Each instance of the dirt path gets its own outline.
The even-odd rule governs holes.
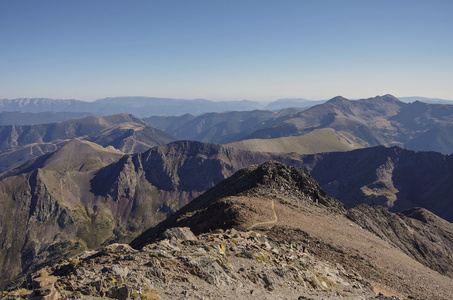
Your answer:
[[[273,199],[271,203],[271,208],[273,212],[274,219],[270,221],[263,222],[259,222],[254,224],[249,227],[249,229],[251,229],[257,226],[262,225],[273,224],[277,222],[278,220],[278,218],[275,209],[275,203]]]

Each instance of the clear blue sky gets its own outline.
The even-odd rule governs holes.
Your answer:
[[[421,96],[453,99],[453,1],[383,0],[305,0],[207,1],[189,0],[130,1],[100,0],[28,0],[0,0],[0,98],[36,97],[69,98],[92,100],[109,96],[145,96],[221,100],[245,99],[267,101],[280,98],[297,97],[312,99],[326,99],[339,95],[349,98],[361,98],[390,93],[396,96]]]

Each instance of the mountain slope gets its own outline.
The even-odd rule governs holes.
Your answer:
[[[422,208],[413,208],[398,214],[390,212],[386,209],[380,206],[370,206],[362,204],[349,210],[347,215],[351,220],[398,248],[406,254],[430,268],[453,279],[452,251],[453,247],[453,224],[442,219],[430,212]]]
[[[435,126],[424,132],[407,142],[404,146],[409,149],[412,149],[418,151],[434,151],[444,153],[452,153],[453,145],[453,124],[444,124]]]
[[[122,242],[129,241],[144,230],[153,226],[238,170],[251,164],[260,164],[270,160],[276,160],[309,170],[330,195],[334,194],[349,207],[358,203],[385,204],[395,210],[403,210],[416,206],[423,206],[447,219],[451,218],[451,156],[429,152],[415,152],[398,148],[377,147],[341,153],[329,153],[313,155],[275,154],[238,150],[228,146],[187,141],[179,141],[152,148],[142,154],[126,155],[112,149],[104,149],[89,141],[74,140],[53,153],[35,159],[17,169],[5,173],[0,176],[1,205],[4,209],[0,217],[2,228],[0,244],[5,245],[9,257],[1,257],[0,261],[10,273],[2,274],[3,284],[18,273],[27,272],[67,255],[114,241]],[[258,227],[276,224],[272,207],[273,200],[266,197],[277,192],[283,196],[287,189],[286,202],[274,202],[277,218],[279,209],[288,204],[293,193],[300,199],[294,185],[275,186],[271,179],[259,188],[264,192],[256,201],[255,210],[232,221],[260,223]],[[16,231],[31,232],[26,240],[18,239],[13,245],[12,238]],[[284,213],[293,222],[301,222],[301,216],[285,208]],[[251,181],[245,177],[236,183],[243,185],[243,189],[252,190]],[[227,187],[224,192],[232,193],[240,190]],[[303,232],[307,231],[312,225],[304,223]],[[324,204],[318,197],[318,205]],[[232,208],[232,216],[237,215]],[[222,212],[225,207],[219,204]]]
[[[275,138],[293,135],[300,135],[319,128],[332,128],[339,131],[346,131],[365,141],[371,145],[375,145],[391,142],[388,130],[392,130],[382,117],[392,116],[398,113],[404,103],[390,95],[386,95],[373,98],[351,101],[341,97],[336,97],[326,102],[287,116],[283,119],[274,119],[269,120],[262,125],[262,129],[248,135],[245,139],[256,138]],[[385,131],[380,134],[372,129],[381,129]]]
[[[429,104],[418,101],[411,103],[405,103],[390,95],[385,95],[366,99],[351,101],[341,97],[336,97],[322,104],[300,111],[277,118],[271,118],[261,124],[259,129],[243,138],[248,139],[258,138],[263,139],[302,135],[323,128],[331,128],[337,131],[346,132],[357,139],[365,142],[369,146],[383,145],[390,146],[397,145],[406,147],[410,149],[427,151],[432,150],[447,153],[453,152],[453,143],[449,128],[453,120],[453,105],[441,104]]]
[[[94,144],[77,140],[73,140],[66,144],[59,150],[40,157],[28,162],[19,169],[15,169],[0,176],[0,195],[2,210],[0,214],[1,231],[0,238],[3,248],[0,257],[0,287],[20,273],[26,273],[50,261],[56,261],[67,255],[72,255],[83,250],[87,247],[99,246],[99,240],[109,237],[111,229],[115,227],[114,218],[106,212],[106,206],[88,194],[89,180],[96,170],[117,160],[124,154],[106,149]],[[87,203],[98,203],[94,206]]]
[[[6,295],[37,296],[47,292],[58,297],[79,298],[104,297],[122,299],[133,298],[160,299],[161,295],[167,299],[195,298],[222,299],[325,299],[448,299],[453,291],[452,278],[443,276],[421,264],[405,253],[398,243],[408,246],[407,253],[417,249],[416,244],[405,243],[405,238],[419,241],[401,232],[412,230],[424,222],[432,222],[432,228],[440,224],[439,220],[419,210],[408,212],[406,217],[389,213],[381,208],[369,213],[365,205],[352,213],[345,211],[341,203],[327,195],[311,176],[301,170],[273,161],[243,169],[199,197],[156,227],[146,232],[132,243],[140,252],[127,245],[114,244],[81,254],[71,259],[33,273],[32,280],[12,288]],[[411,226],[392,235],[393,224],[406,224]],[[380,223],[380,232],[372,233],[373,227],[361,228],[374,222]],[[425,240],[422,245],[430,247],[442,242]],[[451,257],[444,256],[439,262],[451,263]],[[390,234],[377,236],[382,232]],[[191,227],[172,227],[184,225]]]
[[[171,134],[181,139],[224,144],[230,142],[238,140],[252,132],[264,121],[274,116],[275,112],[259,110],[251,111],[236,111],[220,113],[207,113],[196,117],[192,117],[187,115],[176,118],[174,117],[150,117],[143,120],[147,123]]]
[[[275,220],[272,210],[267,209],[275,205],[275,201],[270,195],[277,193],[302,203],[316,203],[340,212],[344,213],[342,203],[330,197],[322,190],[311,176],[299,169],[292,167],[287,167],[283,164],[270,161],[260,166],[254,165],[243,169],[223,181],[197,198],[155,227],[147,231],[130,243],[133,248],[141,248],[154,240],[165,230],[172,227],[189,227],[196,234],[212,231],[218,229],[236,228],[242,230],[253,227],[259,223],[259,219]],[[251,201],[243,198],[254,198],[257,203],[261,203],[266,208],[262,212],[259,204],[249,203],[249,207],[243,207],[228,197],[242,198],[237,201]],[[268,201],[258,200],[267,197]],[[221,201],[227,199],[229,201]]]
[[[171,117],[155,116],[145,119],[149,124],[180,138],[206,142],[225,143],[254,139],[272,139],[295,136],[301,136],[310,133],[314,135],[321,129],[331,129],[346,134],[357,143],[366,146],[375,146],[379,145],[392,146],[396,145],[416,150],[433,150],[448,153],[453,152],[453,142],[450,134],[449,127],[453,120],[453,105],[441,104],[429,104],[418,101],[411,103],[405,103],[390,94],[366,99],[354,100],[349,100],[340,96],[331,99],[321,104],[304,109],[298,108],[283,108],[280,112],[260,111],[239,111],[233,107],[231,112],[215,113],[206,113],[196,117],[192,115],[184,115],[180,117]],[[305,149],[301,149],[295,152],[303,153]],[[328,142],[324,146],[328,148]]]
[[[309,175],[298,169],[288,167],[276,162],[268,162],[260,166],[251,166],[240,171],[199,197],[157,226],[145,232],[131,243],[132,247],[141,248],[165,236],[165,232],[175,227],[188,226],[196,234],[222,229],[234,228],[241,231],[260,228],[276,244],[287,242],[294,243],[317,258],[334,264],[339,264],[348,271],[353,270],[372,285],[376,291],[399,297],[421,299],[428,297],[447,299],[451,291],[453,279],[442,276],[426,268],[384,240],[352,223],[345,216],[345,212],[340,203],[326,194]],[[452,258],[444,254],[443,258],[450,264]],[[272,255],[263,254],[265,263]],[[449,239],[453,237],[449,223]],[[408,250],[415,250],[414,245]]]
[[[197,117],[187,116],[176,118],[151,117],[146,121],[164,130],[181,138],[208,142],[229,143],[241,140],[274,139],[286,137],[310,135],[316,136],[320,129],[330,129],[348,136],[353,141],[364,146],[393,145],[403,146],[415,150],[433,150],[448,153],[453,152],[453,144],[450,127],[453,120],[453,105],[439,104],[429,104],[416,101],[412,103],[405,103],[390,95],[385,95],[372,98],[351,101],[342,97],[336,97],[324,103],[305,109],[289,108],[273,113],[264,111],[242,112],[232,112],[219,114],[209,113]],[[306,153],[306,145],[302,145],[294,151],[300,153]],[[329,141],[322,141],[321,148],[329,149]],[[316,139],[322,140],[322,135]]]
[[[281,161],[290,164],[297,164],[297,157],[292,157],[285,154],[276,154],[237,150],[233,148],[221,145],[188,141],[176,142],[152,148],[143,153],[125,157],[117,163],[101,170],[93,179],[93,184],[103,189],[93,189],[94,194],[105,195],[116,200],[120,199],[122,195],[135,196],[134,190],[139,187],[140,178],[148,182],[160,191],[160,202],[164,210],[174,212],[194,198],[240,169],[251,164],[261,163],[272,159]],[[124,178],[127,183],[119,187],[117,178]]]
[[[109,241],[128,241],[145,229],[153,226],[238,170],[251,164],[260,164],[270,160],[276,160],[308,170],[311,174],[328,193],[340,200],[348,207],[362,203],[383,204],[395,211],[401,211],[417,206],[425,208],[448,220],[452,220],[451,156],[432,152],[416,152],[399,148],[378,147],[344,152],[307,155],[264,153],[238,150],[228,146],[187,141],[180,141],[152,148],[142,154],[124,155],[112,149],[104,149],[90,142],[78,140],[67,144],[57,151],[35,159],[19,168],[0,175],[1,206],[5,208],[1,220],[3,228],[12,228],[17,225],[13,220],[21,220],[22,224],[30,223],[29,230],[35,228],[47,228],[42,224],[55,224],[45,232],[53,232],[35,239],[32,255],[27,255],[17,250],[28,247],[15,245],[11,251],[22,258],[22,266],[45,264],[47,258],[52,259],[51,249],[59,249],[52,243],[60,243],[69,249],[88,249]],[[15,230],[5,229],[0,244],[8,245],[8,234]],[[263,203],[262,207],[269,217],[265,222],[273,220],[271,207]],[[35,207],[42,209],[39,221],[29,221],[34,215]],[[92,153],[79,148],[78,144],[91,151],[100,151]],[[3,256],[3,263],[12,260]],[[74,243],[66,245],[70,239]]]
[[[143,124],[141,120],[130,115],[124,114],[105,117],[90,116],[86,118],[66,121],[57,123],[17,126],[0,126],[0,134],[2,143],[0,145],[1,149],[16,147],[34,143],[48,142],[61,139],[69,139],[82,136],[105,129],[112,126],[127,122],[131,122]]]

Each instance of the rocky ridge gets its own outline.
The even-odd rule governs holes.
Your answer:
[[[296,202],[300,205],[310,206],[317,205],[324,207],[328,210],[343,214],[345,212],[343,206],[339,201],[328,196],[311,176],[302,170],[294,167],[289,167],[276,161],[269,161],[259,165],[252,165],[240,170],[203,194],[166,219],[157,226],[148,230],[131,242],[132,247],[140,248],[156,238],[166,229],[172,227],[190,227],[193,232],[197,234],[211,231],[217,229],[226,229],[230,228],[243,229],[252,228],[261,223],[259,220],[267,217],[271,220],[275,220],[275,202],[288,203]],[[263,211],[260,202],[265,207],[272,207],[272,211]],[[269,224],[276,223],[270,220]]]

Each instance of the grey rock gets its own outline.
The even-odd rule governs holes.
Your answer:
[[[168,240],[174,239],[182,241],[192,241],[197,239],[195,235],[192,232],[189,227],[174,227],[168,229],[163,232],[160,236],[161,239],[170,239]]]

